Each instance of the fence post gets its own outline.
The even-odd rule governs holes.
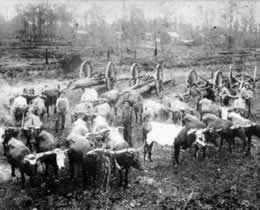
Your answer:
[[[46,48],[45,53],[45,64],[49,65],[47,64],[49,64],[48,61],[48,48]]]

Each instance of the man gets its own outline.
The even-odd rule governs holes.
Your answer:
[[[253,92],[253,88],[250,86],[249,82],[245,82],[244,86],[241,90],[240,94],[242,99],[246,100],[245,101],[246,107],[248,111],[248,118],[251,113],[251,108],[252,100],[254,96]]]
[[[134,112],[133,105],[128,99],[127,101],[125,101],[123,108],[122,116],[122,120],[124,129],[124,139],[128,142],[130,146],[133,146],[132,136],[132,132],[134,127],[135,120],[135,116]]]
[[[202,93],[201,92],[197,84],[195,83],[193,83],[189,88],[189,89],[185,94],[184,92],[183,96],[189,96],[190,101],[189,99],[189,101],[191,106],[194,107],[195,107],[198,102],[200,98]]]
[[[63,90],[60,94],[59,98],[57,100],[56,104],[57,116],[56,127],[56,131],[57,133],[59,129],[62,129],[62,131],[65,127],[66,115],[69,111],[69,102],[67,98],[65,97],[65,93]]]

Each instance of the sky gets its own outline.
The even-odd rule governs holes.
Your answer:
[[[128,16],[131,8],[136,7],[144,10],[145,19],[153,19],[157,17],[162,17],[166,16],[171,19],[177,20],[199,26],[204,24],[207,16],[207,20],[210,25],[221,25],[223,22],[222,14],[227,7],[226,1],[216,0],[185,0],[187,1],[179,0],[154,0],[150,1],[146,0],[84,0],[16,0],[0,0],[0,14],[6,19],[12,19],[16,14],[16,7],[19,5],[25,5],[31,3],[35,4],[39,2],[53,4],[66,4],[71,11],[73,12],[75,20],[80,24],[84,22],[84,13],[90,8],[94,6],[98,7],[102,12],[107,22],[111,23],[123,16]],[[243,1],[239,14],[248,14],[247,3],[249,1]],[[254,4],[255,11],[260,11],[260,1],[251,0]],[[260,13],[255,15],[256,22],[260,24]]]

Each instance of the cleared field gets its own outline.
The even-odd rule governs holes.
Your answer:
[[[228,149],[224,147],[221,153],[218,154],[213,150],[208,151],[208,156],[204,161],[200,160],[193,160],[191,152],[183,153],[181,157],[181,164],[177,167],[173,166],[172,159],[172,148],[168,147],[154,146],[153,162],[147,162],[145,166],[148,172],[141,172],[132,170],[130,173],[131,187],[125,191],[119,187],[114,183],[111,190],[108,194],[95,194],[91,188],[82,189],[80,183],[72,183],[69,179],[67,170],[62,174],[60,182],[53,186],[50,181],[45,188],[38,187],[31,189],[29,183],[25,193],[21,193],[20,187],[20,183],[12,183],[6,174],[9,170],[8,166],[1,156],[0,167],[0,180],[5,181],[0,184],[0,198],[1,208],[5,209],[12,208],[18,208],[21,200],[27,196],[34,201],[31,206],[41,209],[139,209],[174,209],[178,208],[201,209],[207,209],[226,208],[230,209],[245,208],[250,208],[255,209],[259,208],[260,184],[259,179],[260,143],[259,139],[253,139],[252,155],[246,158],[240,151],[241,148],[238,143],[232,154],[228,153]],[[176,86],[172,87],[167,87],[163,93],[167,95],[176,92],[184,92],[186,79],[190,69],[188,68],[165,69],[165,76],[168,78],[174,78]],[[45,84],[56,86],[60,81],[66,85],[66,81],[48,80],[39,80],[27,82],[21,81],[14,87],[10,87],[7,94],[7,86],[1,86],[2,97],[8,97],[14,92],[21,89],[24,85],[36,87],[40,90]],[[228,66],[220,65],[214,65],[201,71],[200,67],[194,67],[201,76],[210,77],[210,71],[215,71],[221,69],[228,71]],[[69,91],[67,94],[70,100],[72,108],[79,101],[81,90]],[[46,122],[48,129],[52,132],[53,122],[54,116]],[[63,133],[58,135],[57,137],[61,142],[68,132],[69,128]],[[136,146],[140,145],[139,131],[136,127]],[[254,104],[260,104],[259,94],[257,95]],[[127,86],[127,83],[121,83],[122,87]],[[148,98],[156,98],[154,94]],[[259,111],[255,105],[254,110]],[[123,71],[121,75],[127,74]]]

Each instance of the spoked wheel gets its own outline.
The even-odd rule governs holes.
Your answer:
[[[85,78],[85,77],[89,78],[92,77],[93,69],[91,65],[90,61],[86,60],[81,64],[79,77],[81,78]]]
[[[112,90],[114,88],[116,81],[116,72],[115,65],[111,62],[109,62],[106,68],[105,76],[105,80],[106,86],[108,90]]]

